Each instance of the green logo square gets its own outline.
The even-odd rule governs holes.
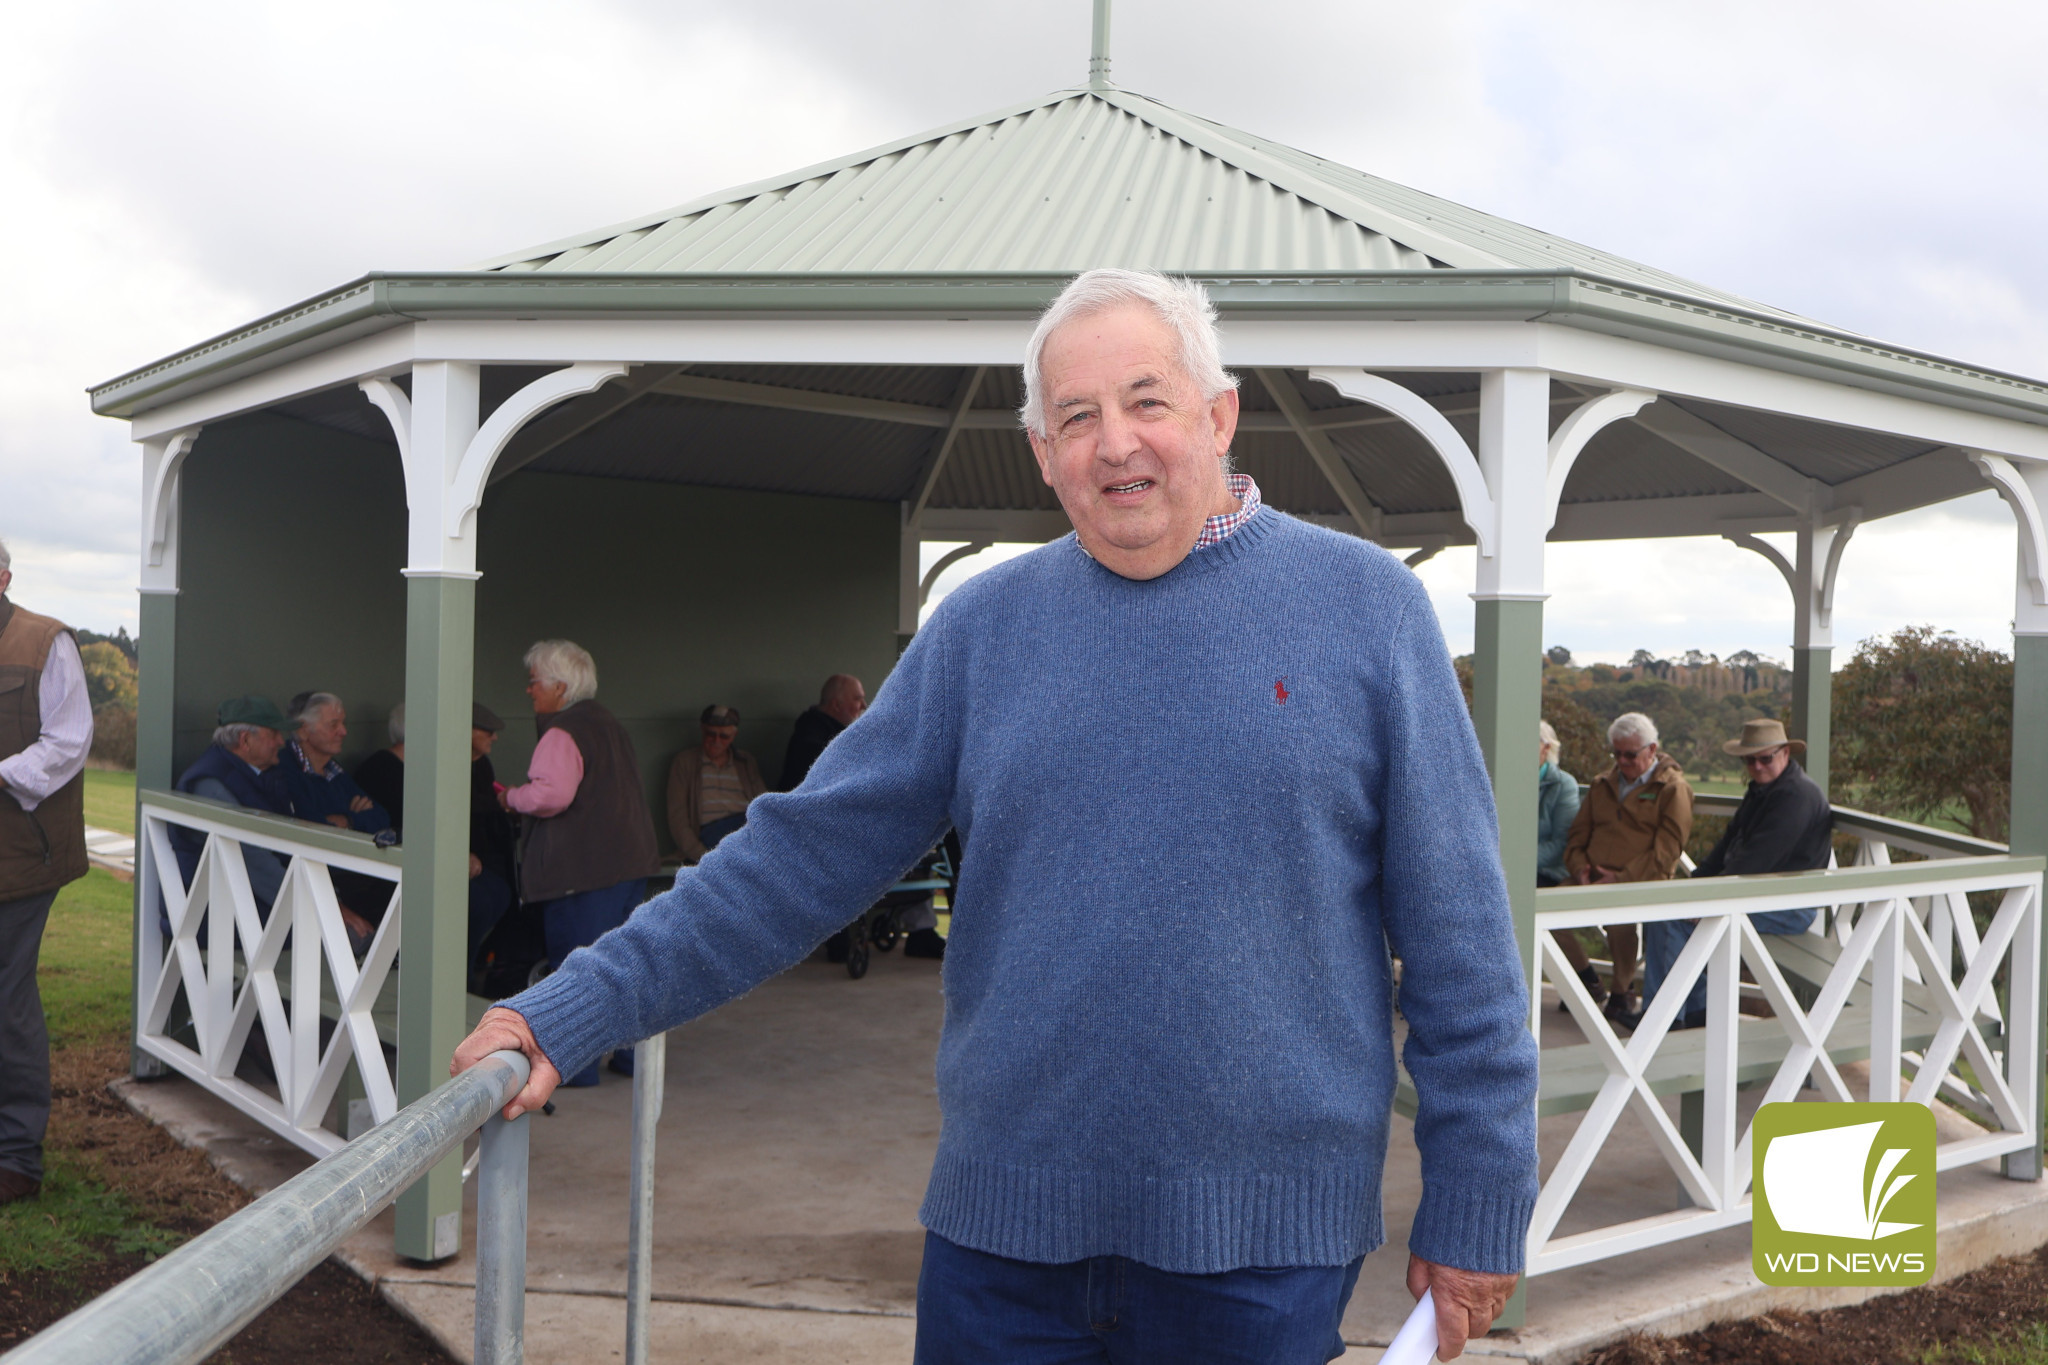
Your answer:
[[[1753,1188],[1753,1269],[1760,1282],[1775,1286],[1909,1286],[1927,1283],[1934,1273],[1936,1245],[1936,1134],[1931,1110],[1916,1103],[1787,1102],[1764,1105],[1756,1114],[1752,1130]]]

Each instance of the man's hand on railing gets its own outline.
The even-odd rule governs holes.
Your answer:
[[[527,1058],[531,1071],[527,1084],[505,1107],[502,1115],[509,1120],[541,1109],[560,1082],[560,1074],[540,1048],[523,1016],[505,1007],[493,1007],[483,1015],[474,1031],[458,1045],[450,1065],[450,1076],[458,1075],[500,1050],[517,1050]]]
[[[1446,1362],[1460,1356],[1465,1342],[1483,1337],[1505,1308],[1519,1276],[1470,1271],[1429,1262],[1411,1253],[1406,1279],[1409,1292],[1418,1300],[1425,1290],[1433,1292],[1438,1330],[1437,1358]]]

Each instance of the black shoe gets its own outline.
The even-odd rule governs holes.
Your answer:
[[[1616,991],[1609,994],[1604,1002],[1603,1013],[1610,1020],[1618,1021],[1632,1013],[1640,1015],[1640,1009],[1636,1008],[1632,993],[1628,991]]]
[[[1579,978],[1586,986],[1595,1004],[1603,1004],[1608,998],[1608,993],[1602,984],[1598,974],[1591,966],[1579,970]],[[1560,998],[1559,1013],[1569,1013],[1569,1008],[1565,1000]]]
[[[628,1048],[613,1051],[607,1067],[612,1073],[631,1078],[635,1073],[635,1050]]]
[[[909,933],[904,940],[904,955],[910,958],[943,959],[947,941],[933,929],[919,929]]]
[[[1671,1031],[1704,1028],[1706,1023],[1706,1015],[1704,1009],[1696,1011],[1689,1011],[1681,1013],[1671,1026]]]
[[[41,1181],[24,1173],[0,1167],[0,1205],[35,1199],[40,1193]]]

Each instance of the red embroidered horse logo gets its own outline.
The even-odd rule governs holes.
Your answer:
[[[1285,686],[1285,678],[1275,680],[1274,689],[1276,704],[1285,704],[1291,695]]]

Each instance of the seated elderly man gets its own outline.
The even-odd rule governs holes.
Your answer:
[[[1723,743],[1724,751],[1743,760],[1750,783],[1724,834],[1691,874],[1696,878],[1824,869],[1829,864],[1833,815],[1826,795],[1791,758],[1805,749],[1804,741],[1787,738],[1780,720],[1746,721],[1741,738]],[[1645,937],[1645,1003],[1653,999],[1691,934],[1694,921],[1665,921],[1648,924]],[[1759,933],[1787,935],[1806,933],[1815,918],[1815,908],[1752,913],[1750,920]],[[1705,973],[1693,985],[1673,1027],[1702,1027],[1705,1022]]]
[[[390,815],[366,793],[337,760],[347,736],[346,711],[340,698],[331,693],[315,691],[294,696],[288,720],[293,732],[279,756],[279,767],[295,816],[373,835],[393,827]]]
[[[1566,839],[1565,865],[1577,885],[1671,879],[1692,829],[1692,794],[1677,762],[1660,753],[1656,726],[1646,714],[1626,713],[1610,724],[1608,735],[1613,764],[1593,780]],[[1606,925],[1612,971],[1605,1011],[1609,1018],[1626,1025],[1641,1015],[1631,999],[1638,943],[1636,925]]]
[[[786,792],[796,790],[827,746],[866,710],[866,694],[861,680],[848,674],[834,674],[822,685],[819,703],[803,712],[797,720],[786,751],[779,789]]]
[[[288,721],[267,697],[250,695],[223,701],[217,709],[217,726],[208,749],[173,784],[179,792],[280,815],[292,815],[291,803],[277,768],[278,756],[285,743]],[[266,917],[281,887],[286,869],[285,860],[275,852],[244,844],[244,862],[260,914]],[[205,837],[182,827],[173,827],[172,841],[185,882],[189,884],[196,872]]]
[[[733,748],[741,718],[734,708],[712,704],[700,716],[701,746],[681,751],[672,762],[667,782],[667,817],[670,830],[685,865],[695,865],[725,837],[744,826],[748,805],[767,790],[757,762],[751,753]]]

